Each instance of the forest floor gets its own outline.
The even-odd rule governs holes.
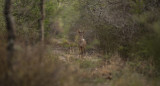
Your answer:
[[[116,76],[119,75],[123,68],[125,68],[125,62],[122,60],[120,58],[118,54],[114,54],[113,56],[102,55],[98,53],[97,54],[94,50],[92,51],[85,51],[87,52],[83,55],[79,55],[78,47],[64,47],[64,43],[63,43],[59,40],[54,40],[54,47],[52,47],[51,52],[53,55],[57,57],[62,61],[68,64],[74,65],[78,65],[79,68],[78,71],[84,71],[82,72],[89,75],[85,76],[84,75],[84,80],[81,80],[84,82],[95,85],[96,86],[111,86],[108,84],[110,84],[114,77],[116,74]]]
[[[149,74],[150,71],[152,74],[152,68],[151,71],[146,70],[146,68],[148,68],[147,64],[144,64],[142,60],[142,62],[135,61],[125,61],[120,57],[118,53],[115,53],[111,55],[104,55],[99,53],[95,50],[86,50],[86,53],[82,56],[79,55],[79,51],[77,45],[76,45],[73,43],[66,41],[58,39],[53,39],[51,43],[51,44],[55,44],[51,47],[49,45],[50,53],[52,54],[58,58],[61,61],[72,66],[76,66],[76,68],[74,67],[71,69],[76,69],[77,71],[81,71],[81,74],[77,78],[82,77],[80,80],[80,82],[87,84],[83,86],[159,86],[159,81],[149,78],[141,72],[145,71]],[[70,45],[73,44],[74,46]]]

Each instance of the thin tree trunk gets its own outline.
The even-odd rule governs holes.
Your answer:
[[[40,0],[39,8],[40,8],[41,17],[39,21],[39,25],[40,33],[40,39],[43,43],[44,39],[44,20],[45,16],[44,5],[44,0]]]
[[[45,0],[40,0],[39,6],[40,12],[40,16],[41,16],[39,20],[39,28],[38,28],[40,32],[39,35],[40,41],[42,42],[41,49],[39,50],[43,50],[44,46],[44,20],[45,16],[44,3]],[[39,60],[41,63],[42,59],[42,53],[40,53],[40,57]]]
[[[11,1],[13,0],[5,0],[4,14],[6,23],[6,28],[8,32],[8,44],[7,48],[8,52],[8,61],[10,65],[10,63],[14,53],[14,47],[15,35],[14,26],[13,17],[11,15]]]
[[[8,70],[6,72],[5,81],[5,83],[6,81],[5,86],[11,86],[9,85],[13,84],[13,78],[12,80],[9,72],[8,74],[8,71],[12,71],[12,66],[11,62],[12,64],[12,59],[14,56],[14,44],[15,38],[14,27],[14,23],[12,18],[13,18],[11,15],[11,1],[13,0],[5,0],[4,15],[6,24],[6,28],[8,33],[8,39],[7,44],[8,42],[7,51],[8,51],[7,64]]]

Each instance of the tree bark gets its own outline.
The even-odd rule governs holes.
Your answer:
[[[40,35],[40,39],[43,43],[44,39],[44,20],[45,16],[44,5],[44,0],[40,0],[40,2],[39,6],[41,18],[40,17],[39,22]]]
[[[13,79],[11,79],[9,71],[11,72],[12,70],[12,59],[14,56],[14,47],[15,35],[13,18],[11,14],[11,7],[12,9],[11,5],[11,1],[13,0],[5,0],[4,6],[5,4],[4,11],[4,15],[5,19],[6,27],[8,33],[8,37],[7,42],[8,43],[7,48],[8,55],[7,58],[7,64],[8,70],[6,72],[5,81],[5,83],[6,81],[5,86],[11,86],[9,85],[13,84]]]
[[[14,45],[15,37],[15,33],[14,28],[15,30],[14,25],[13,18],[11,14],[11,1],[13,0],[5,0],[4,15],[5,17],[6,27],[8,34],[8,44],[7,48],[8,52],[8,59],[9,65],[11,61],[10,60],[12,59],[14,52]]]

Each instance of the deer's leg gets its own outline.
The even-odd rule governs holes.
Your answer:
[[[85,49],[84,45],[82,49],[83,53],[84,55],[85,53]]]
[[[81,49],[81,53],[83,56],[83,46]]]
[[[81,54],[83,54],[83,47],[81,47]]]
[[[79,52],[80,54],[81,49],[80,45],[78,48],[79,48]]]
[[[84,55],[86,52],[86,48],[84,46]]]

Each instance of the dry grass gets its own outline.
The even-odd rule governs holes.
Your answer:
[[[6,50],[5,51],[6,46],[3,46],[7,43],[0,42],[1,47],[0,48],[0,53],[1,51],[0,58],[0,64],[1,62],[0,71],[0,85],[3,86],[7,83],[8,84],[11,86],[79,86],[78,83],[79,82],[74,81],[78,72],[76,72],[76,68],[72,67],[70,67],[70,65],[65,64],[52,55],[47,52],[46,47],[42,47],[38,44],[34,46],[28,45],[30,46],[26,46],[22,44],[19,44],[15,46],[15,54],[14,58],[12,62],[12,66],[13,70],[11,71],[5,66],[6,60],[5,61],[6,55],[5,56]],[[8,71],[10,75],[8,78],[14,82],[3,81],[5,80],[5,73]],[[5,53],[2,53],[3,52]]]
[[[67,50],[71,48],[65,48],[65,50],[62,42],[58,42],[54,40],[54,43],[50,42],[44,46],[42,48],[41,44],[31,45],[26,45],[20,42],[17,42],[15,48],[16,49],[15,56],[13,60],[13,65],[12,63],[13,70],[10,74],[10,79],[14,81],[14,82],[10,83],[7,81],[5,81],[5,73],[9,71],[5,65],[6,63],[6,49],[5,51],[6,45],[4,38],[0,43],[0,53],[0,66],[0,85],[3,86],[7,83],[11,86],[159,86],[159,85],[158,81],[149,79],[151,81],[148,81],[147,77],[146,77],[141,74],[136,72],[137,71],[131,71],[135,69],[132,65],[128,64],[122,60],[118,54],[116,53],[110,56],[109,58],[104,56],[97,53],[84,55],[81,59],[78,54],[78,50],[74,47],[73,46],[73,51],[69,51]],[[58,48],[56,45],[59,45]],[[51,45],[51,44],[55,44],[55,45]]]

